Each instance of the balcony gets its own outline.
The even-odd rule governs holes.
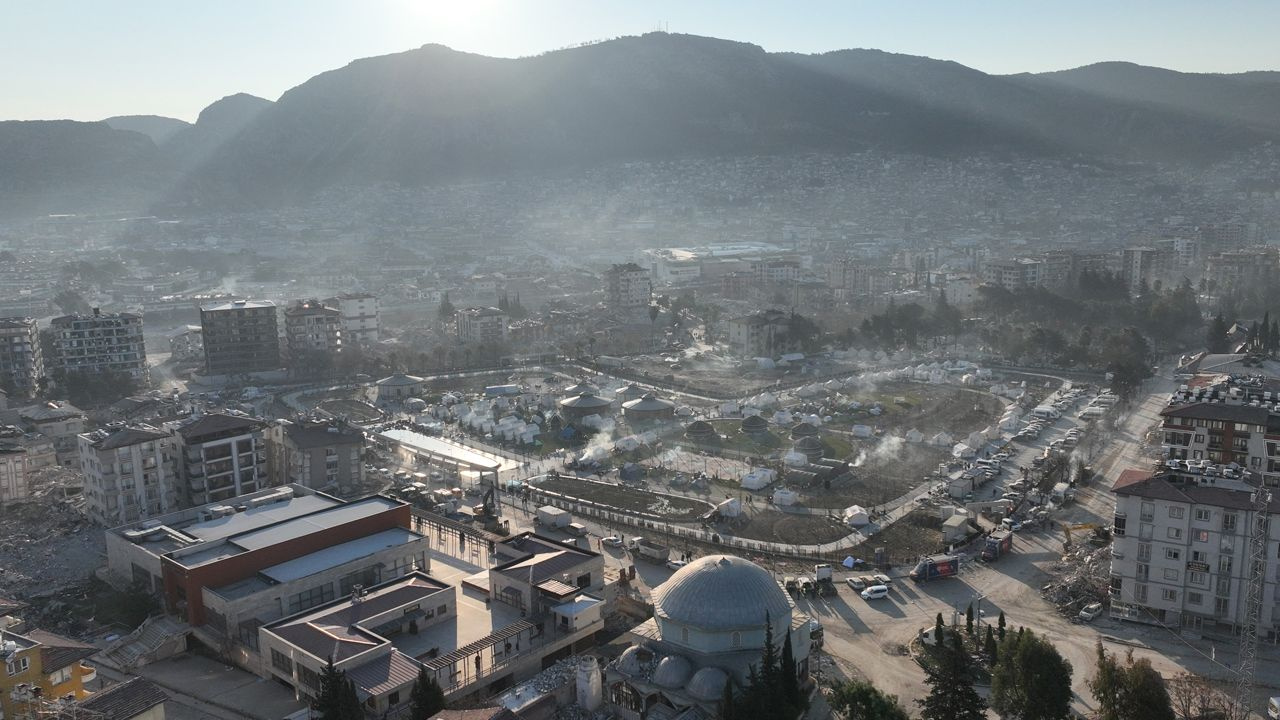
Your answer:
[[[96,669],[95,667],[79,663],[80,673],[80,679],[82,683],[89,683],[97,678]]]

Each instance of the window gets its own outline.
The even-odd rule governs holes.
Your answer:
[[[1166,559],[1173,560],[1180,560],[1180,550],[1172,548],[1166,548],[1165,553]]]
[[[28,670],[30,665],[29,657],[21,657],[6,663],[6,668],[8,676],[13,676],[19,674]]]
[[[448,606],[445,604],[441,604],[437,609],[437,615],[443,615],[447,614],[448,610]]]
[[[1170,518],[1180,519],[1184,517],[1185,508],[1178,506],[1170,506],[1168,509],[1168,513]]]
[[[1202,586],[1207,584],[1207,573],[1203,572],[1193,571],[1188,573],[1188,579],[1189,583]]]
[[[247,647],[256,651],[259,649],[259,640],[258,625],[252,622],[248,623],[243,623],[239,626],[238,633],[238,640]]]
[[[1138,546],[1137,560],[1144,562],[1150,561],[1151,557],[1151,545],[1148,543],[1140,543]]]
[[[1126,517],[1117,514],[1114,519],[1113,533],[1118,536],[1125,536]]]
[[[1208,522],[1211,518],[1211,513],[1209,509],[1195,509],[1195,521]]]
[[[588,588],[591,584],[591,577],[589,573],[582,575],[578,576],[575,583],[579,588]]]
[[[681,627],[681,642],[688,644],[690,640],[690,635],[688,627]]]
[[[1233,566],[1232,558],[1228,556],[1221,556],[1219,559],[1219,574],[1230,576]]]
[[[399,705],[400,701],[400,693],[398,690],[392,692],[388,697],[388,701],[391,706]]]
[[[1222,615],[1226,614],[1228,610],[1229,602],[1226,598],[1215,598],[1215,608],[1214,610],[1216,615]]]
[[[1193,539],[1197,542],[1206,543],[1209,539],[1209,535],[1208,531],[1204,530],[1196,530],[1193,534]]]
[[[380,581],[380,572],[378,566],[372,566],[367,568],[347,574],[340,579],[339,586],[339,594],[344,596],[352,593],[355,585],[358,584],[367,589]]]
[[[1147,586],[1144,584],[1137,584],[1135,588],[1135,602],[1146,602],[1148,594],[1147,591]]]
[[[292,660],[278,650],[273,648],[271,652],[272,666],[276,669],[281,671],[287,675],[292,676],[293,668]]]
[[[1141,520],[1145,522],[1149,522],[1153,520],[1154,516],[1154,504],[1145,502],[1141,504]]]
[[[1177,591],[1172,589],[1164,589],[1162,592],[1162,597],[1164,601],[1171,602],[1176,602],[1177,598]]]
[[[321,679],[319,673],[303,665],[298,665],[298,677],[300,682],[304,685],[315,690],[321,689]]]
[[[48,676],[48,680],[51,685],[58,685],[70,681],[71,677],[71,671],[70,667],[64,667],[53,673]]]
[[[1207,562],[1207,555],[1204,551],[1192,550],[1190,556],[1190,560],[1194,562]]]
[[[1187,592],[1186,599],[1188,604],[1197,605],[1203,605],[1203,596],[1201,593]]]
[[[1233,513],[1223,515],[1222,526],[1223,531],[1234,531],[1237,523],[1237,515]]]
[[[1178,528],[1171,527],[1167,529],[1167,538],[1175,540],[1181,539],[1182,535],[1182,530]]]
[[[731,635],[731,647],[735,648],[739,648],[742,644],[742,640],[741,633],[735,630]]]
[[[1170,581],[1178,581],[1180,573],[1177,569],[1166,568],[1163,572],[1164,579]]]
[[[324,583],[324,584],[296,594],[289,598],[289,605],[288,614],[292,615],[320,604],[333,600],[334,596],[332,583]]]

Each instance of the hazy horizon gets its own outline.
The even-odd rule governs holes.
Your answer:
[[[529,5],[506,0],[485,0],[463,4],[384,0],[365,3],[287,1],[263,7],[236,1],[210,6],[144,0],[126,5],[26,6],[11,10],[0,58],[9,66],[27,69],[0,79],[0,90],[9,101],[3,120],[98,120],[117,115],[159,115],[193,122],[200,110],[222,97],[241,92],[271,99],[314,76],[361,58],[401,52],[434,42],[461,51],[499,57],[524,57],[577,44],[660,30],[752,43],[772,52],[818,53],[851,48],[867,48],[953,61],[992,74],[1062,70],[1107,61],[1131,62],[1185,72],[1229,73],[1278,68],[1267,33],[1280,22],[1280,5],[1242,1],[1207,6],[1189,2],[1133,2],[1118,8],[1098,1],[1046,8],[1011,2],[885,7],[863,3],[820,3],[802,14],[776,4],[711,2],[692,6],[666,1],[637,6],[625,3],[564,0]]]

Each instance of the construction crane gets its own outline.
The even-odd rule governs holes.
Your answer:
[[[1270,491],[1260,486],[1252,495],[1253,508],[1247,553],[1244,616],[1241,627],[1239,657],[1235,696],[1241,704],[1239,717],[1247,718],[1249,714],[1249,705],[1253,696],[1256,666],[1258,629],[1266,571],[1266,549],[1269,525]]]

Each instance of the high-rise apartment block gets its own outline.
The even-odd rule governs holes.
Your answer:
[[[457,329],[457,336],[463,343],[497,343],[505,340],[508,332],[508,315],[499,309],[494,307],[480,308],[472,308],[459,309],[456,317]]]
[[[634,263],[614,264],[606,273],[607,304],[611,310],[629,313],[647,308],[650,303],[652,294],[652,286],[651,271]]]
[[[354,344],[370,346],[380,341],[380,314],[378,297],[367,293],[348,293],[323,300],[325,305],[339,310],[342,318],[344,341]]]
[[[109,527],[145,519],[172,511],[179,507],[174,441],[169,433],[148,425],[139,424],[111,427],[79,435],[80,466],[85,478],[86,509],[91,520]]]
[[[221,375],[273,371],[282,367],[276,305],[272,302],[240,300],[201,307],[200,315],[205,355],[205,370],[208,375]]]
[[[176,427],[174,434],[182,477],[178,495],[181,508],[228,500],[239,495],[254,492],[268,486],[267,453],[264,435],[266,423],[253,417],[223,413],[210,413],[192,419]]]
[[[32,397],[38,392],[41,379],[46,375],[36,320],[29,318],[10,317],[0,319],[0,387],[17,397]]]
[[[342,350],[344,338],[341,313],[337,309],[326,306],[315,300],[297,302],[284,310],[285,337],[290,366],[304,364],[319,356],[333,356]]]
[[[53,335],[54,357],[47,360],[53,370],[68,374],[101,375],[126,375],[136,384],[143,387],[149,385],[149,370],[146,358],[142,316],[131,313],[102,313],[96,309],[89,315],[74,314],[55,318],[50,325]]]
[[[360,429],[339,421],[298,420],[277,422],[268,431],[268,441],[271,477],[280,483],[300,485],[328,492],[349,490],[363,483],[364,477],[363,453],[365,445],[364,434]]]

